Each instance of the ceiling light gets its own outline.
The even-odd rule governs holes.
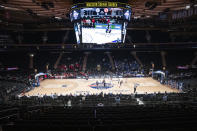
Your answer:
[[[30,57],[34,57],[34,54],[30,54]]]
[[[188,5],[187,4],[186,9],[189,9],[190,7],[190,5]]]
[[[142,16],[134,16],[134,19],[137,19],[141,17]]]
[[[55,19],[61,20],[63,18],[59,17],[55,17]]]
[[[1,5],[0,4],[0,8],[5,8],[5,6]]]

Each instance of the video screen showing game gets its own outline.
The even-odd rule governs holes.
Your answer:
[[[80,37],[81,33],[80,28],[80,24],[79,23],[75,23],[74,26],[75,34],[76,36],[77,44],[80,44]]]
[[[120,24],[106,24],[98,23],[96,24],[95,24],[94,28],[82,27],[82,43],[94,43],[98,44],[115,43],[121,43],[122,41],[122,25]]]

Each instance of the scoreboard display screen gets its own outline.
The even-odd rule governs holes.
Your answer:
[[[75,23],[74,24],[74,27],[76,38],[78,44],[83,43],[93,43],[97,44],[116,43],[125,43],[126,31],[128,23],[131,19],[131,7],[127,4],[125,3],[115,2],[97,1],[99,2],[88,2],[75,4],[71,9],[70,16],[71,22]]]
[[[120,24],[114,24],[110,25],[106,24],[97,24],[96,23],[95,28],[86,28],[82,27],[82,43],[94,43],[98,44],[111,43],[121,43],[122,41],[122,35],[121,33],[122,29],[122,25]]]
[[[114,17],[123,16],[123,9],[119,8],[82,8],[80,14],[81,12],[81,16],[82,18],[86,17],[97,18],[101,18],[106,17],[104,18],[109,17]]]
[[[131,15],[131,11],[130,9],[114,8],[82,8],[80,9],[75,9],[71,11],[70,16],[71,21],[79,20],[81,19],[92,18],[90,19],[95,18],[108,18],[113,19],[111,18],[118,19],[123,19],[129,21],[130,21]]]

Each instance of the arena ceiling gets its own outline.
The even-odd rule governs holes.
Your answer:
[[[49,19],[54,20],[63,20],[69,22],[69,13],[70,9],[74,2],[73,0],[1,0],[0,3],[0,15],[1,21],[5,21],[7,22],[20,24],[29,23],[43,23],[49,20]],[[150,1],[144,0],[127,0],[127,2],[131,5],[132,9],[132,17],[135,18],[139,18],[144,19],[149,18],[153,18],[163,12],[168,12],[183,9],[185,9],[190,2],[190,0],[148,0]]]
[[[74,3],[78,2],[95,1],[93,0],[0,0],[0,30],[5,31],[10,30],[19,34],[23,34],[23,32],[44,32],[43,35],[50,31],[63,31],[68,30],[66,32],[73,31],[73,25],[69,18],[69,13],[71,8]],[[145,31],[150,30],[160,30],[164,32],[168,32],[170,36],[188,36],[188,35],[196,37],[197,27],[197,0],[110,0],[113,1],[120,2],[124,1],[132,6],[132,19],[128,26],[127,30],[141,30]],[[177,22],[173,23],[168,17],[165,20],[157,21],[160,17],[161,14],[169,14],[169,16],[174,12],[191,8],[196,7],[196,14],[187,20],[183,19]],[[184,43],[177,42],[179,43],[146,43],[138,44],[138,46],[144,48],[142,49],[147,49],[147,47],[158,49],[158,44],[162,48],[173,44],[176,49],[177,46],[185,48],[185,44],[191,48],[195,44],[195,50],[196,48],[196,42]],[[42,46],[46,46],[46,44],[34,44],[24,43],[22,44],[15,44],[16,47],[20,46],[23,47],[29,47],[33,46],[37,47]],[[48,44],[48,46],[55,46],[59,47],[59,45],[52,44]],[[127,34],[127,40],[133,44],[130,39]],[[7,48],[3,43],[1,47]],[[74,31],[72,34],[74,37]],[[31,47],[27,49],[32,49]],[[100,0],[98,1],[104,1]],[[172,46],[169,47],[172,48]]]

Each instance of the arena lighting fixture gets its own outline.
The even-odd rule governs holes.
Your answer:
[[[21,9],[12,7],[8,7],[6,6],[0,5],[0,9],[1,8],[9,10],[13,10],[18,11],[23,10]]]
[[[55,17],[55,19],[61,20],[63,18],[59,17]]]
[[[186,9],[190,9],[190,5],[186,5],[185,9],[186,7]]]
[[[134,19],[137,19],[141,17],[142,16],[134,16]]]
[[[0,4],[0,8],[5,8],[5,6],[1,5]]]
[[[34,54],[30,54],[30,57],[34,57]]]
[[[38,51],[40,49],[38,45],[36,48]]]

